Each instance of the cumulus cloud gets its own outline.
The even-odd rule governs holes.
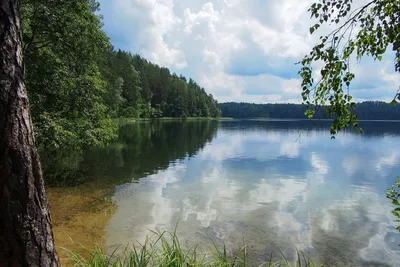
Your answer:
[[[114,1],[100,1],[105,22],[105,30],[110,36],[112,40],[117,48],[123,48],[142,55],[152,61],[177,69],[181,69],[187,67],[184,52],[179,49],[179,43],[172,43],[166,42],[166,37],[176,30],[183,21],[175,15],[172,9],[174,4],[172,0],[116,0]]]
[[[193,78],[220,101],[277,102],[291,102],[296,103],[301,102],[297,62],[306,54],[317,40],[317,36],[310,36],[308,30],[311,23],[307,10],[312,1],[308,0],[212,0],[208,1],[182,0],[100,0],[106,31],[115,47],[137,53],[158,64],[169,67],[174,71]],[[400,77],[393,69],[393,55],[389,53],[380,64],[368,59],[353,66],[357,76],[351,89],[356,99],[361,100],[381,99],[386,100],[391,99],[400,83]]]

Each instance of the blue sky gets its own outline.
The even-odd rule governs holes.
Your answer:
[[[221,102],[232,101],[241,101],[261,103],[291,102],[301,103],[300,79],[297,74],[298,66],[294,64],[304,56],[318,40],[318,36],[310,36],[308,30],[311,23],[307,10],[311,4],[312,0],[213,0],[209,1],[195,0],[99,0],[101,7],[101,13],[104,17],[104,29],[109,36],[114,47],[137,53],[151,61],[169,68],[174,72],[194,79]],[[388,52],[383,61],[379,63],[367,58],[353,64],[352,70],[357,74],[350,91],[357,101],[370,100],[391,100],[400,85],[400,75],[394,72],[394,54]]]

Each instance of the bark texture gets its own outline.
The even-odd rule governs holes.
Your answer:
[[[24,68],[22,54],[22,32],[19,13],[19,0],[0,0],[0,266],[60,266],[55,248],[48,202],[44,187],[43,178],[39,156],[36,148],[27,94],[24,82]]]

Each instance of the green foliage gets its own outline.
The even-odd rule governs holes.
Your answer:
[[[392,213],[397,219],[394,221],[399,223],[400,221],[400,205],[399,201],[400,195],[399,191],[397,191],[400,187],[400,182],[397,182],[395,183],[397,188],[396,187],[396,190],[394,186],[387,191],[387,198],[389,198],[392,202],[392,203],[395,207],[395,208],[392,212]],[[396,230],[400,231],[400,226],[396,228],[398,229]],[[400,177],[400,176],[398,177],[399,179]]]
[[[106,84],[102,77],[98,67],[97,60],[110,46],[108,38],[102,30],[102,25],[99,18],[92,12],[96,5],[85,0],[66,1],[44,0],[27,0],[22,3],[21,10],[24,29],[24,53],[26,68],[26,80],[37,138],[41,150],[51,150],[69,147],[73,147],[78,150],[88,146],[105,144],[115,136],[116,127],[109,118],[105,101],[106,89]],[[112,92],[114,98],[118,98],[116,92]]]
[[[124,81],[122,88],[123,103],[118,116],[125,117],[159,118],[164,116],[169,117],[220,117],[221,113],[217,101],[195,82],[191,79],[187,80],[185,77],[170,73],[168,69],[149,62],[138,55],[133,55],[124,51],[119,50],[117,51],[110,51],[101,66],[103,74],[108,84],[112,84],[116,76],[119,77]]]
[[[110,81],[107,87],[107,95],[105,96],[105,100],[110,112],[111,117],[115,117],[117,116],[122,105],[125,101],[125,100],[122,96],[122,89],[124,84],[124,80],[120,77],[117,77],[114,82]]]
[[[170,267],[185,267],[189,266],[196,267],[204,266],[217,267],[234,267],[257,266],[280,267],[313,267],[320,266],[314,264],[302,254],[298,254],[296,261],[292,263],[288,262],[282,254],[282,260],[276,262],[272,262],[272,258],[269,262],[251,264],[247,257],[248,249],[245,243],[236,253],[229,253],[225,246],[220,247],[211,240],[211,245],[207,244],[197,244],[190,246],[183,246],[177,234],[177,228],[172,232],[168,232],[152,231],[153,236],[146,238],[144,244],[130,248],[127,246],[122,252],[117,249],[109,255],[99,246],[92,250],[85,247],[86,255],[81,255],[67,250],[70,262],[77,267],[145,267],[149,266]]]
[[[126,118],[136,118],[140,117],[141,112],[139,108],[140,107],[135,107],[130,106],[120,109],[120,116]]]
[[[140,105],[140,109],[141,117],[144,118],[155,118],[157,113],[155,109],[152,107],[150,103],[146,104],[142,104]]]
[[[394,66],[396,71],[400,71],[400,25],[399,20],[400,0],[374,0],[357,9],[353,9],[353,0],[322,0],[313,4],[309,10],[311,14],[311,18],[315,17],[317,23],[310,27],[310,34],[315,33],[323,24],[338,25],[336,29],[327,35],[321,36],[318,44],[314,46],[311,52],[302,59],[301,63],[302,67],[299,73],[302,79],[302,95],[304,103],[311,106],[320,106],[327,105],[326,114],[334,120],[330,129],[333,135],[342,129],[349,126],[358,127],[358,116],[354,113],[355,105],[349,92],[350,85],[355,76],[350,70],[350,60],[354,57],[358,60],[365,56],[370,56],[379,61],[390,45],[395,54]],[[312,63],[321,61],[323,65],[320,73],[321,77],[316,83],[314,80]],[[315,115],[311,107],[306,114],[311,118]],[[394,102],[400,99],[400,95],[396,94]]]

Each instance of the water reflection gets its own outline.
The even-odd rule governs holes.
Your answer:
[[[85,152],[69,151],[60,150],[55,154],[50,155],[43,153],[44,166],[47,185],[56,186],[74,186],[78,184],[93,183],[112,185],[130,182],[133,179],[138,179],[169,167],[170,162],[178,161],[194,155],[215,137],[218,125],[218,121],[191,121],[187,122],[173,121],[164,122],[158,121],[152,121],[148,122],[138,121],[139,122],[122,125],[119,130],[118,140],[105,148],[92,148]]]
[[[400,143],[400,137],[394,133],[400,129],[400,124],[365,123],[364,130],[371,129],[370,133],[359,135],[349,131],[342,134],[335,140],[329,139],[328,124],[324,122],[285,122],[236,121],[222,123],[215,138],[196,153],[180,157],[179,161],[165,162],[168,166],[156,172],[144,171],[133,177],[142,178],[138,183],[130,183],[118,186],[114,197],[119,207],[107,226],[107,244],[112,247],[137,240],[142,242],[150,229],[171,229],[180,218],[180,232],[188,242],[207,242],[209,236],[233,248],[245,238],[254,261],[267,259],[272,251],[279,255],[278,247],[288,255],[294,257],[297,249],[301,249],[317,260],[331,266],[394,266],[400,258],[400,253],[396,245],[400,240],[394,229],[390,212],[391,206],[385,198],[385,191],[395,180],[396,175],[400,174],[399,159],[396,148]]]
[[[177,121],[169,122],[154,122],[140,122],[124,125],[120,128],[118,140],[107,147],[91,149],[85,153],[74,151],[59,150],[54,153],[42,154],[47,185],[51,185],[47,190],[52,211],[54,233],[56,245],[80,253],[85,252],[81,245],[91,247],[95,244],[104,245],[105,226],[116,209],[110,196],[114,191],[116,185],[128,183],[140,178],[168,168],[172,162],[178,162],[194,155],[215,137],[218,125],[217,121],[193,121],[185,123]],[[67,257],[67,253],[61,249],[60,256],[62,264]],[[135,224],[135,220],[128,223]],[[156,212],[161,214],[162,210]]]
[[[216,133],[218,124],[216,121],[190,121],[185,123],[177,121],[164,122],[160,121],[153,121],[149,122],[140,122],[123,125],[119,131],[119,140],[106,148],[99,148],[93,149],[85,154],[85,159],[81,165],[81,168],[89,170],[87,177],[92,177],[97,180],[102,179],[115,184],[115,180],[120,182],[124,181],[128,182],[134,179],[139,179],[145,176],[153,174],[161,170],[168,168],[171,162],[177,162],[193,156],[208,143],[213,139]]]

